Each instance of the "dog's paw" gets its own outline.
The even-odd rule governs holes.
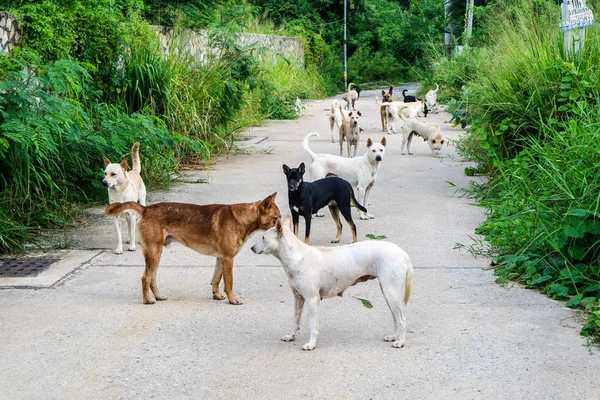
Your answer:
[[[283,336],[280,341],[291,342],[295,340],[295,335],[288,334],[288,335]]]
[[[151,304],[155,304],[156,302],[156,300],[152,298],[145,298],[144,300],[144,304],[151,305]]]
[[[406,155],[406,153],[402,152],[401,155]]]
[[[218,300],[223,300],[227,297],[226,296],[222,294],[217,292],[218,293],[213,293],[213,299]]]
[[[116,249],[115,249],[114,253],[117,254],[121,254],[123,253],[123,249],[124,248],[120,247]]]
[[[134,243],[132,246],[131,244],[128,248],[128,251],[136,251],[136,247]]]
[[[229,299],[229,303],[233,305],[239,305],[243,304],[243,299],[240,298],[236,296],[235,298]]]
[[[367,220],[371,218],[366,214],[361,214],[360,217],[361,220]]]
[[[318,217],[324,217],[324,214],[319,212],[315,214],[317,218]]]
[[[383,340],[386,342],[395,342],[396,340],[396,336],[394,335],[389,335],[385,336]]]
[[[376,217],[372,216],[374,215],[368,214],[367,215],[369,219],[373,219]]]
[[[338,239],[334,239],[330,242],[333,243],[338,243],[341,241]]]
[[[409,155],[413,155],[415,153],[408,153]]]
[[[166,301],[167,299],[167,297],[163,295],[155,295],[155,299],[158,301]]]
[[[307,343],[302,346],[302,350],[309,351],[314,350],[315,346],[316,348],[315,344],[309,343]]]
[[[406,345],[402,342],[397,341],[392,344],[392,347],[397,348],[402,348]]]

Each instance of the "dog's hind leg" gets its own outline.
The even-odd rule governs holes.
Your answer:
[[[342,214],[349,226],[351,230],[353,238],[352,243],[358,242],[357,241],[357,232],[355,223],[353,221],[350,208],[344,207],[340,207],[340,210]],[[341,233],[341,229],[340,227],[340,231]]]
[[[333,202],[329,204],[329,209],[336,225],[337,231],[336,236],[337,237],[330,242],[332,243],[339,243],[342,232],[342,224],[340,220],[339,213],[340,209],[336,203]]]
[[[391,276],[394,274],[384,272],[385,276],[379,276],[379,281],[382,292],[393,316],[394,334],[383,337],[385,342],[393,342],[392,347],[401,348],[405,346],[406,322],[406,317],[400,288],[404,286],[404,283],[398,278]]]
[[[409,155],[413,155],[410,150],[411,143],[414,135],[414,133],[410,132],[412,133],[409,133],[407,141],[407,150]]]
[[[221,259],[217,256],[216,261],[215,268],[213,273],[213,277],[211,283],[212,285],[213,299],[222,300],[226,298],[226,296],[219,292],[219,285],[223,276],[223,272],[222,268]]]
[[[316,346],[317,339],[318,335],[318,314],[320,301],[320,297],[318,295],[314,297],[305,298],[305,303],[307,307],[308,311],[309,325],[310,335],[309,342],[302,346],[302,350],[313,350]]]
[[[300,329],[301,318],[304,305],[305,301],[303,296],[296,290],[293,290],[295,298],[295,324],[293,332],[291,334],[283,336],[280,340],[288,342],[294,341],[296,335]]]
[[[161,240],[160,233],[157,232],[153,232],[154,234],[158,233],[159,236],[154,236],[155,239],[150,238],[154,235],[146,234],[147,237],[142,237],[144,258],[145,260],[145,269],[142,278],[142,288],[144,303],[149,304],[153,304],[157,301],[166,300],[167,298],[159,293],[157,286],[157,281],[156,277],[160,259],[162,254],[164,240]],[[153,299],[150,295],[150,289],[155,297]]]

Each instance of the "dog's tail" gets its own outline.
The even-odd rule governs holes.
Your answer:
[[[407,89],[404,89],[402,92],[402,94],[405,98],[406,95],[405,94],[407,91]]]
[[[314,132],[307,134],[303,140],[303,147],[305,150],[309,155],[313,161],[316,159],[316,155],[309,147],[309,139],[314,136],[320,136],[318,133]]]
[[[105,214],[111,216],[116,216],[127,210],[131,209],[141,215],[143,215],[144,211],[146,207],[143,206],[136,202],[131,201],[122,203],[119,202],[113,203],[106,207]]]
[[[436,87],[436,90],[433,92],[436,92],[436,94],[439,89],[439,87],[437,83],[435,83]]]
[[[355,197],[353,188],[348,183],[350,189],[351,197],[352,202],[357,209],[361,211],[366,213],[367,211],[367,210],[364,206],[359,203]]]
[[[135,171],[139,173],[141,172],[141,164],[139,156],[139,152],[140,142],[135,142],[132,148],[132,157],[133,165],[132,170]]]
[[[381,107],[382,106],[386,105],[389,103],[384,103],[379,100],[377,96],[376,96],[375,100],[377,105]]]
[[[413,274],[413,269],[411,261],[407,254],[406,256],[405,254],[405,261],[407,265],[407,271],[405,280],[404,301],[405,305],[407,305],[409,301],[412,292]]]
[[[351,91],[352,87],[356,84],[353,83],[349,83],[348,86],[348,92]]]
[[[391,97],[393,93],[393,89],[395,87],[392,85],[390,85],[389,90],[390,97]]]

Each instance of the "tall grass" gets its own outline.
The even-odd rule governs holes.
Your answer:
[[[460,149],[466,157],[474,159],[490,171],[489,184],[474,187],[472,193],[488,211],[488,218],[476,231],[485,237],[491,249],[498,256],[496,274],[500,283],[514,278],[528,285],[540,287],[542,291],[555,298],[568,300],[567,305],[587,307],[589,320],[582,330],[583,334],[600,339],[600,165],[597,160],[600,153],[600,46],[600,33],[596,27],[588,28],[584,48],[579,52],[565,52],[562,35],[557,28],[560,11],[551,1],[502,1],[493,43],[481,53],[486,55],[477,69],[477,74],[468,81],[461,93],[463,101],[468,100],[472,123],[471,129],[461,141]]]

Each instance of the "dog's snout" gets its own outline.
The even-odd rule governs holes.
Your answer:
[[[108,182],[105,180],[103,180],[102,183],[104,187],[108,188],[109,186]]]
[[[256,254],[260,254],[260,252],[258,248],[258,244],[255,244],[255,245],[251,247],[251,250]]]
[[[377,155],[375,159],[377,161],[381,161],[382,159],[381,155]]]

